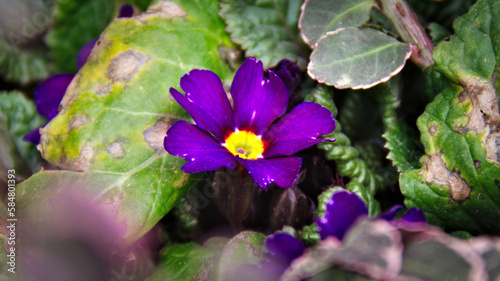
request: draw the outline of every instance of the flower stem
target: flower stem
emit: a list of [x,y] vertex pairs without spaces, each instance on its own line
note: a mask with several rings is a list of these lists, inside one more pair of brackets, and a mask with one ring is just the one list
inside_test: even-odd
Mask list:
[[408,3],[403,0],[380,0],[382,11],[391,22],[403,40],[412,44],[412,53],[411,60],[422,69],[426,69],[434,64],[432,53],[434,47],[431,41],[420,24],[416,15]]

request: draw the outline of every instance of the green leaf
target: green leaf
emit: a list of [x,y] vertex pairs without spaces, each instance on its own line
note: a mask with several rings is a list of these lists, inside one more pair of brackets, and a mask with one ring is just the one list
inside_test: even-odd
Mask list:
[[429,33],[429,35],[432,40],[432,44],[436,45],[447,37],[451,35],[449,31],[444,27],[438,24],[438,23],[433,22],[428,25]]
[[239,266],[246,264],[257,264],[264,258],[264,254],[268,251],[264,243],[266,237],[262,234],[257,232],[247,231],[243,231],[232,238],[226,245],[222,251],[221,255],[210,276],[210,281],[230,281],[238,279],[237,270]]
[[[497,59],[500,42],[496,31],[500,22],[498,10],[500,3],[493,1],[479,1],[468,14],[457,20],[455,24],[457,35],[453,36],[451,41],[441,43],[436,49],[436,68],[461,85],[450,84],[428,106],[417,122],[426,154],[421,158],[422,168],[415,170],[408,170],[401,175],[400,184],[407,206],[419,207],[425,211],[430,223],[438,224],[450,231],[467,231],[472,234],[489,233],[500,233],[500,228],[497,223],[500,219],[500,191],[499,187],[500,171],[500,149],[498,145],[500,137],[500,115],[498,105],[498,91],[491,81]],[[483,37],[489,40],[476,40]],[[486,32],[491,31],[491,38]],[[488,61],[481,65],[487,57]]]
[[[218,47],[232,45],[224,29],[224,25],[217,15],[218,8],[216,1],[183,1],[181,6],[172,2],[162,2],[150,8],[149,12],[133,18],[115,19],[104,32],[88,61],[75,78],[61,103],[62,110],[43,130],[40,147],[44,158],[53,164],[68,170],[87,172],[78,177],[98,180],[101,184],[96,192],[101,201],[117,202],[122,218],[127,221],[127,238],[133,241],[145,233],[164,216],[191,187],[188,175],[181,172],[180,167],[184,162],[181,157],[169,156],[163,148],[163,139],[170,125],[188,115],[169,94],[169,87],[179,88],[180,77],[195,68],[212,70],[225,81],[232,75],[227,66],[219,55]],[[40,178],[72,177],[80,173],[62,172],[41,173]]]
[[241,45],[246,51],[246,57],[254,57],[262,61],[265,69],[276,65],[280,60],[286,58],[294,61],[298,60],[299,65],[305,65],[305,57],[308,55],[303,50],[297,26],[302,0],[270,0],[266,1],[248,0],[223,0],[221,4],[221,10],[220,14],[224,18],[227,25],[227,30],[231,35],[231,40]]
[[20,176],[19,180],[25,179],[34,172],[40,169],[40,154],[34,145],[23,140],[24,136],[33,129],[34,129],[44,124],[44,118],[37,114],[34,104],[31,100],[26,99],[20,92],[0,92],[0,131],[3,131],[0,135],[0,151],[2,156],[0,160],[0,165],[3,176],[8,174],[3,169],[15,169],[17,176]]
[[365,89],[388,80],[402,69],[406,61],[411,55],[410,45],[400,42],[393,38],[379,31],[372,29],[360,29],[351,27],[329,32],[319,40],[311,56],[311,60],[308,66],[308,73],[312,78],[328,85],[334,86],[340,89],[348,88],[357,89]]
[[205,243],[203,247],[193,242],[185,244],[176,244],[162,249],[159,265],[154,273],[147,281],[182,280],[206,280],[208,277],[212,268],[217,261],[225,244],[226,240],[218,238],[212,238]]
[[448,42],[443,42],[437,46],[433,54],[436,65],[436,69],[443,73],[450,79],[456,82],[462,79],[469,78],[474,78],[479,79],[484,82],[489,80],[492,76],[494,71],[498,71],[500,56],[500,21],[498,15],[500,15],[500,2],[493,0],[481,0],[474,5],[467,14],[459,18],[454,22],[453,26],[456,33]]
[[2,8],[0,11],[0,73],[6,81],[17,83],[24,85],[47,77],[52,69],[52,65],[50,59],[47,48],[42,42],[40,38],[49,28],[52,17],[51,5],[53,0],[43,1],[20,0],[18,1],[8,1],[2,2]]
[[348,27],[357,27],[367,22],[370,18],[370,10],[374,4],[374,0],[350,0],[346,1],[342,0],[306,0],[303,6],[299,24],[302,37],[307,44],[313,47],[322,35],[330,31],[335,31],[336,29]]
[[86,0],[67,0],[65,1],[56,1],[54,12],[54,20],[53,27],[46,37],[46,43],[50,48],[55,61],[58,72],[75,73],[77,70],[76,61],[77,53],[82,46],[91,40],[98,37],[107,25],[113,18],[116,7],[116,1]]

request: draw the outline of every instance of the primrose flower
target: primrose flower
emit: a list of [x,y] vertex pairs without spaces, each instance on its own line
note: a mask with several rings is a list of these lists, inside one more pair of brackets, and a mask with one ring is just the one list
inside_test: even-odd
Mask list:
[[334,140],[316,138],[320,135],[328,134],[335,129],[335,121],[329,110],[315,103],[308,102],[300,104],[276,122],[275,120],[285,114],[288,103],[288,93],[285,85],[279,77],[271,71],[267,71],[269,78],[264,77],[262,62],[249,57],[236,72],[231,88],[232,108],[219,77],[213,72],[206,70],[192,70],[181,78],[180,85],[186,94],[184,95],[174,88],[170,88],[170,94],[192,117],[197,125],[193,125],[185,121],[179,121],[170,127],[164,140],[164,148],[172,155],[181,156],[188,162],[181,167],[184,172],[195,173],[216,170],[223,167],[234,169],[240,164],[247,170],[254,181],[263,189],[267,189],[267,185],[273,182],[282,188],[289,188],[297,178],[302,162],[301,157],[290,157],[295,153],[321,142]]

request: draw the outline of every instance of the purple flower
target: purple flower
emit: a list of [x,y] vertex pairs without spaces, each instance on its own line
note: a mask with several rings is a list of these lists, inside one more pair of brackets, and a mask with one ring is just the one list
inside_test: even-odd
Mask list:
[[302,241],[286,233],[278,233],[268,237],[266,241],[266,245],[269,251],[258,265],[249,265],[249,264],[242,266],[238,269],[238,274],[243,277],[243,281],[249,280],[270,281],[279,280],[280,277],[293,260],[302,255],[306,247]]
[[79,70],[86,62],[91,52],[95,45],[98,40],[98,38],[95,38],[86,43],[79,51],[77,55],[77,69]]
[[[56,74],[44,80],[37,85],[35,89],[34,98],[36,102],[36,109],[38,113],[46,118],[48,122],[56,116],[58,112],[58,108],[61,101],[68,86],[71,82],[74,76],[71,74]],[[30,142],[36,145],[40,142],[40,137],[39,128],[35,128],[26,135],[24,136],[23,140]]]
[[[329,236],[335,236],[341,241],[345,234],[359,218],[364,217],[368,215],[368,211],[365,204],[356,194],[346,191],[338,191],[332,195],[332,197],[327,204],[325,214],[320,218],[316,218],[316,222],[318,227],[318,231],[322,239],[324,239]],[[392,223],[393,225],[402,226],[408,225],[416,223],[421,223],[426,221],[424,213],[420,210],[415,208],[409,210],[403,215],[402,219],[395,220],[397,212],[403,209],[403,205],[396,205],[388,211],[380,215],[379,217]]]
[[267,71],[269,78],[264,77],[262,62],[249,57],[236,72],[231,88],[233,108],[224,90],[220,78],[213,72],[206,70],[192,70],[181,78],[180,86],[186,92],[185,96],[174,88],[170,89],[171,96],[192,116],[197,125],[193,125],[185,121],[177,121],[168,131],[164,140],[164,147],[172,155],[181,156],[188,162],[181,167],[184,172],[193,173],[216,170],[223,167],[234,169],[239,165],[244,166],[256,183],[263,189],[267,189],[267,185],[273,182],[282,188],[289,188],[297,178],[302,161],[299,157],[289,157],[297,152],[321,142],[334,140],[316,138],[334,131],[335,122],[329,110],[315,103],[308,102],[300,104],[275,123],[275,120],[285,114],[288,103],[288,93],[285,85],[275,73],[269,70]]
[[301,77],[302,73],[300,67],[294,62],[287,59],[282,59],[276,66],[273,70],[278,77],[282,80],[287,88],[289,95],[292,95],[295,90],[300,84],[302,79]]

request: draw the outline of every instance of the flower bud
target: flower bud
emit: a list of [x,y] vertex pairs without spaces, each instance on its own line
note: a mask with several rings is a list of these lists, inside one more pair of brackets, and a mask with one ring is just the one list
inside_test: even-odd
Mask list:
[[248,215],[253,197],[254,182],[246,170],[242,167],[237,167],[236,169],[232,170],[224,168],[217,170],[213,181],[214,193],[214,200],[220,212],[231,224],[236,225],[240,223]]
[[272,232],[282,229],[286,225],[291,226],[298,229],[310,222],[312,214],[312,203],[296,185],[294,185],[288,189],[276,190],[275,191],[271,200],[270,209],[270,228]]

